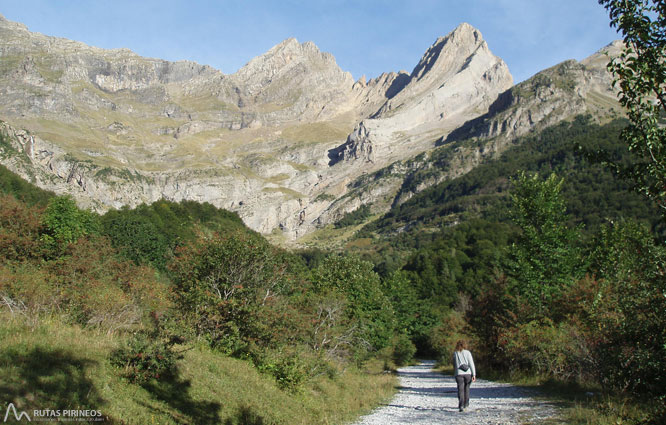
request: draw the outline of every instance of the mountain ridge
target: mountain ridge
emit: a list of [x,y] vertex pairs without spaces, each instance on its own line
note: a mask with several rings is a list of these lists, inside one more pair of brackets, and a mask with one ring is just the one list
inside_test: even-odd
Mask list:
[[[391,207],[415,164],[428,165],[410,158],[429,152],[469,122],[487,115],[500,97],[515,86],[505,63],[491,53],[479,30],[465,23],[434,42],[410,74],[389,72],[367,81],[363,76],[355,82],[349,73],[341,70],[330,53],[321,52],[314,43],[287,39],[250,61],[234,74],[225,74],[206,65],[143,58],[126,49],[110,51],[30,32],[23,25],[0,20],[0,118],[6,122],[5,131],[14,135],[15,155],[3,155],[2,164],[47,189],[72,194],[81,205],[100,210],[153,202],[158,199],[203,201],[237,212],[251,228],[288,243],[323,228],[366,203],[378,212]],[[380,184],[363,185],[365,177],[395,163],[400,172]],[[460,171],[473,167],[474,160],[466,165],[461,158]]]

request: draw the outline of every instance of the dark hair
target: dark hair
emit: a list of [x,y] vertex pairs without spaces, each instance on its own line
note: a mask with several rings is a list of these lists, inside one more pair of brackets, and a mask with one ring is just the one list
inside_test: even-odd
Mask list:
[[464,349],[466,349],[466,342],[463,340],[458,340],[456,344],[455,350],[457,351],[461,351]]

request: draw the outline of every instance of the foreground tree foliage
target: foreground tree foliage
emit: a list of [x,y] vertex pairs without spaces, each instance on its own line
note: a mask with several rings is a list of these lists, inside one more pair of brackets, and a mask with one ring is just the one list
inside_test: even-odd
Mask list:
[[561,188],[564,180],[553,174],[542,181],[538,174],[530,176],[520,172],[514,183],[514,188],[511,196],[513,221],[521,230],[517,240],[510,248],[510,275],[515,278],[517,294],[523,297],[535,311],[536,317],[543,317],[544,313],[553,307],[553,303],[569,285],[581,276],[582,267],[580,254],[577,245],[581,237],[576,228],[569,228],[565,202],[561,194]]
[[663,0],[598,0],[608,10],[612,26],[622,34],[625,46],[622,54],[610,62],[608,68],[615,77],[614,85],[618,86],[620,103],[624,106],[631,123],[622,133],[622,137],[631,152],[636,156],[637,160],[628,167],[611,163],[623,174],[633,179],[637,190],[656,202],[662,209],[666,210],[666,130],[663,126],[663,117],[666,111],[666,4]]
[[169,308],[170,304],[167,288],[162,280],[157,279],[153,270],[137,266],[133,263],[117,256],[108,239],[97,234],[97,217],[90,212],[79,210],[70,198],[53,198],[46,209],[30,207],[11,196],[0,198],[0,300],[5,307],[34,321],[44,314],[61,314],[71,322],[111,330],[126,329],[141,323],[150,312],[162,312]]
[[350,342],[357,356],[363,357],[364,353],[375,351],[387,346],[393,334],[395,328],[393,310],[388,299],[382,291],[380,276],[373,271],[373,265],[356,257],[332,255],[313,271],[312,281],[314,290],[319,294],[345,300],[344,314],[350,321],[355,330]]
[[217,208],[207,203],[201,204],[191,201],[182,201],[178,203],[164,200],[160,200],[148,205],[143,204],[133,209],[127,208],[109,211],[101,217],[101,232],[110,238],[114,247],[125,257],[139,264],[149,264],[161,270],[165,270],[167,264],[175,249],[180,246],[196,239],[199,232],[215,232],[240,231],[246,229],[237,214]]
[[[202,235],[194,241],[176,249],[174,258],[168,267],[174,287],[174,295],[179,314],[195,331],[195,337],[203,339],[215,349],[228,355],[252,360],[259,369],[273,375],[284,388],[296,390],[305,379],[331,369],[331,362],[362,362],[389,345],[396,329],[391,304],[382,291],[380,278],[372,269],[372,265],[354,257],[327,255],[310,272],[301,258],[273,247],[261,236],[246,231],[224,234]],[[414,353],[403,341],[395,340],[397,351],[401,351],[398,361],[408,361]]]
[[306,381],[321,376],[331,377],[352,363],[360,364],[381,352],[385,361],[408,362],[414,354],[414,348],[404,332],[401,338],[394,338],[396,325],[390,300],[385,295],[380,277],[372,269],[372,265],[357,258],[320,253],[310,266],[304,257],[271,246],[263,237],[244,227],[237,216],[204,204],[164,202],[108,213],[101,218],[92,212],[78,209],[71,198],[54,197],[46,207],[30,206],[12,196],[4,196],[0,203],[0,305],[12,314],[24,317],[34,324],[53,314],[69,323],[113,333],[133,330],[131,339],[111,355],[111,361],[129,381],[150,389],[153,381],[177,379],[178,350],[173,345],[203,342],[219,354],[250,360],[258,370],[273,376],[280,387],[298,393]]
[[615,388],[627,389],[635,393],[666,400],[666,249],[663,245],[657,246],[647,229],[632,223],[621,222],[609,226],[600,234],[596,250],[592,254],[594,272],[601,281],[590,312],[591,320],[602,337],[596,347],[598,358],[599,380]]
[[99,222],[98,217],[89,211],[85,210],[80,210],[76,205],[75,201],[71,197],[66,196],[62,197],[56,197],[50,200],[47,206],[42,219],[43,231],[41,235],[42,241],[46,248],[55,256],[59,255],[69,244],[78,240],[79,238],[87,235],[99,233]]

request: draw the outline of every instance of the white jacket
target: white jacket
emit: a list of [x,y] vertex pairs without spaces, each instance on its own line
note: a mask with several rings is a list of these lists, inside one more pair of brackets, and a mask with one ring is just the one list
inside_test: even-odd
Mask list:
[[[452,361],[454,369],[454,376],[466,374],[471,374],[472,376],[476,376],[476,372],[474,363],[472,355],[470,351],[466,350],[462,350],[461,352],[455,350],[452,357]],[[466,371],[459,369],[462,364],[467,364],[470,368]]]

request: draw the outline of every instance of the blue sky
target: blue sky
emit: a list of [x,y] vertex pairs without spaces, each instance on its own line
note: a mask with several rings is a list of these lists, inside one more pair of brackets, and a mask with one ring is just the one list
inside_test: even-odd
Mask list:
[[609,28],[605,10],[594,0],[457,0],[379,1],[315,0],[305,1],[283,0],[217,0],[104,1],[98,0],[0,0],[0,13],[8,19],[26,24],[31,31],[77,40],[102,48],[129,48],[143,56],[174,60],[189,60],[210,65],[226,73],[233,73],[252,58],[263,53],[286,38],[295,37],[301,42],[312,41],[323,51],[332,53],[343,70],[351,72],[355,79],[361,76],[376,77],[382,72],[405,70],[410,72],[428,47],[440,36],[445,35],[462,22],[468,22],[480,30],[494,53],[506,61],[517,83],[539,71],[567,59],[583,59],[620,36]]

